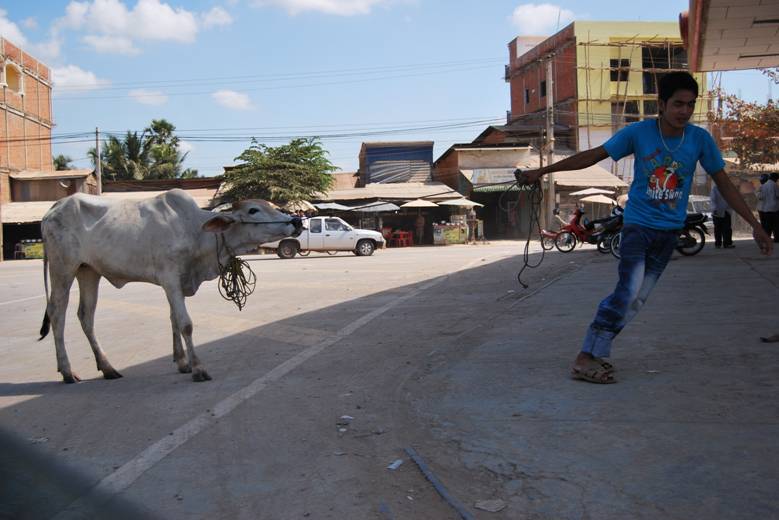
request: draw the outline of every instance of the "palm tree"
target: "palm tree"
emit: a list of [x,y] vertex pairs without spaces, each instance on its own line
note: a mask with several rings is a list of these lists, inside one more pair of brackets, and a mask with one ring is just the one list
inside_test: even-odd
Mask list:
[[71,166],[72,158],[62,154],[60,154],[53,158],[53,164],[56,171],[68,170],[72,169]]
[[[164,179],[197,177],[197,170],[189,169],[182,171],[182,165],[188,154],[179,151],[179,139],[175,134],[175,126],[164,119],[155,120],[140,134],[128,131],[122,139],[112,135],[108,137],[101,152],[101,164],[104,176],[113,179]],[[93,147],[88,153],[94,165],[96,163],[96,153]]]

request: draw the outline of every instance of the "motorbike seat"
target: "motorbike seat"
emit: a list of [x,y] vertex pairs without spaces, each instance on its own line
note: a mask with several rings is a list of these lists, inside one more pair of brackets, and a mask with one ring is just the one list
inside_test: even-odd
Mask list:
[[688,213],[685,220],[685,225],[694,225],[705,222],[706,218],[707,218],[704,214],[700,213]]

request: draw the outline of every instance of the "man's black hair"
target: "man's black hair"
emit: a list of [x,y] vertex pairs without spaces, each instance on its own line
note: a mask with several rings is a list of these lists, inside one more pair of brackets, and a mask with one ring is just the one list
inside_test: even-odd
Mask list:
[[666,103],[674,93],[679,90],[687,90],[693,92],[697,99],[699,88],[698,83],[692,75],[686,72],[680,71],[665,74],[659,81],[659,98]]
[[769,177],[773,182],[779,181],[779,173],[775,172],[772,172]]

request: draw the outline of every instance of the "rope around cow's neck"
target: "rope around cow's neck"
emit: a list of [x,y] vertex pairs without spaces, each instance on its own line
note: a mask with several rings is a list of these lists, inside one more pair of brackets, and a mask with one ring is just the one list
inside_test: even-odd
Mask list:
[[[256,276],[247,262],[237,257],[234,251],[230,249],[223,234],[221,232],[216,238],[216,248],[217,262],[219,266],[219,291],[221,296],[226,300],[235,302],[240,311],[245,305],[249,295],[253,293],[256,283]],[[224,266],[220,260],[220,254],[219,239],[220,235],[222,239],[222,248],[228,253],[228,260]]]

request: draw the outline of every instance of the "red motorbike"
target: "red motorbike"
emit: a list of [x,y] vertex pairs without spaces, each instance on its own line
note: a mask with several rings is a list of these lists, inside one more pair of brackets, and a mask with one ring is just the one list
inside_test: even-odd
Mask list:
[[603,253],[608,253],[609,249],[611,236],[620,229],[622,220],[620,211],[608,217],[591,221],[584,216],[585,212],[578,206],[568,223],[563,224],[558,232],[553,232],[546,230],[541,230],[542,247],[548,251],[553,245],[561,252],[570,252],[579,244],[590,243],[598,246],[598,250]]

